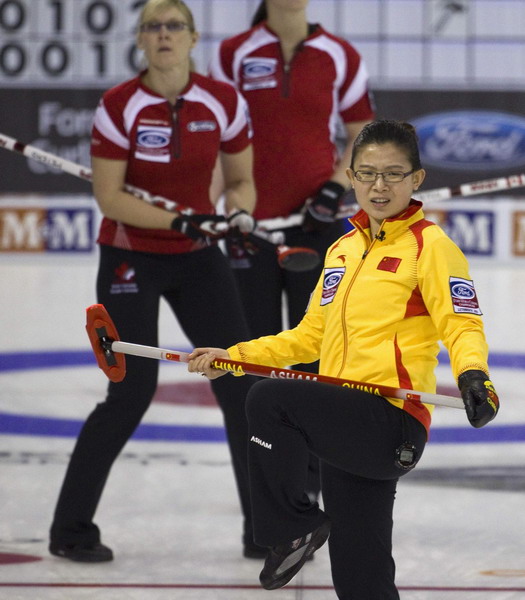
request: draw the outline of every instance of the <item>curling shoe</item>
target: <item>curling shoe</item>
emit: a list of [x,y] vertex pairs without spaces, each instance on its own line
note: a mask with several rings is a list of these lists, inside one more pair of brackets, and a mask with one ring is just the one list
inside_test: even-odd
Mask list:
[[100,543],[82,544],[68,544],[51,542],[49,546],[49,552],[53,555],[71,560],[76,562],[95,563],[113,561],[113,553],[110,548]]
[[312,557],[314,552],[322,546],[328,538],[330,533],[331,523],[327,516],[324,521],[320,526],[310,533],[291,542],[270,548],[264,567],[260,574],[260,582],[263,588],[268,590],[272,590],[280,588],[286,585],[299,571],[307,560]]
[[264,560],[268,554],[270,548],[264,547],[254,543],[250,544],[245,544],[243,550],[243,557],[251,559],[259,559]]
[[[251,559],[262,560],[266,559],[267,556],[270,549],[266,547],[259,546],[255,544],[251,545],[245,545],[243,549],[243,557]],[[306,560],[311,562],[314,558],[314,554],[311,554]]]

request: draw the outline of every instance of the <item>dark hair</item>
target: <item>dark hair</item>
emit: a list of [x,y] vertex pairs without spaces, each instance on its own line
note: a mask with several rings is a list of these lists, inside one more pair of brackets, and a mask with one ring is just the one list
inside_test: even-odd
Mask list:
[[358,152],[365,146],[372,144],[379,144],[392,143],[405,150],[408,158],[414,170],[418,170],[422,168],[419,152],[418,139],[414,126],[407,122],[392,120],[376,120],[364,126],[354,141],[350,166],[353,168],[355,158]]
[[257,25],[263,21],[267,20],[268,16],[265,0],[261,0],[261,1],[252,19],[251,24],[251,28]]

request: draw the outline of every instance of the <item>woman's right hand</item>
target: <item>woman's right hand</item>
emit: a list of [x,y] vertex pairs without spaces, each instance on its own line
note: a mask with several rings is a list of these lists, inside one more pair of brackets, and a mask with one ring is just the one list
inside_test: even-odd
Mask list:
[[215,379],[228,373],[228,371],[220,370],[216,369],[211,366],[212,362],[217,359],[232,359],[226,350],[221,348],[206,347],[204,348],[196,348],[189,354],[188,361],[188,371],[201,374],[209,379]]

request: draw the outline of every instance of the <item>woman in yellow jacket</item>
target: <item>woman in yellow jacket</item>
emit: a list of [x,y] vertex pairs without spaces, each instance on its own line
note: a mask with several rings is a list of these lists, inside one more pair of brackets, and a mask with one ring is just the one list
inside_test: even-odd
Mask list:
[[[433,393],[437,385],[434,374],[440,339],[447,348],[471,425],[481,427],[495,417],[500,404],[488,375],[488,352],[479,305],[465,256],[437,225],[425,219],[420,202],[411,199],[424,180],[415,131],[411,124],[395,121],[376,121],[365,126],[355,141],[348,175],[361,209],[351,220],[355,228],[332,245],[326,255],[324,269],[302,321],[291,330],[241,343],[228,349],[200,348],[194,350],[188,369],[214,378],[225,373],[209,367],[214,358],[228,358],[278,367],[320,359],[320,374]],[[260,579],[266,590],[284,586],[300,569],[308,557],[330,537],[329,548],[335,589],[339,600],[397,600],[399,596],[394,581],[395,567],[392,555],[392,513],[397,480],[417,464],[427,441],[433,407],[307,381],[266,379],[255,384],[248,395],[247,408],[250,429],[249,460],[256,543],[270,548]],[[303,493],[310,451],[320,457],[324,511]]]

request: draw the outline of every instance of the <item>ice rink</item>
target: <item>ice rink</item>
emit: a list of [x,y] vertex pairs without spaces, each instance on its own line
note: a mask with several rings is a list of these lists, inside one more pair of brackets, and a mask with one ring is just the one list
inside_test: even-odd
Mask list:
[[[1,471],[0,500],[0,599],[73,600],[101,599],[106,600],[254,600],[271,597],[275,600],[335,600],[326,547],[320,550],[286,589],[267,593],[258,586],[258,575],[263,562],[241,557],[241,520],[220,413],[205,382],[181,365],[162,363],[160,388],[144,422],[113,468],[96,519],[103,532],[103,541],[114,549],[115,561],[98,565],[76,564],[47,554],[48,529],[57,495],[79,426],[96,403],[103,399],[107,379],[94,363],[84,328],[86,307],[94,303],[95,258],[28,256],[0,256],[2,291],[0,295],[0,449]],[[398,584],[402,600],[520,600],[525,598],[525,283],[525,268],[472,263],[472,273],[485,319],[491,354],[491,374],[502,404],[497,420],[481,431],[470,427],[462,410],[443,408],[435,410],[431,440],[418,468],[399,483],[395,513],[395,551]],[[161,317],[161,347],[187,350],[190,345],[164,306]],[[457,395],[446,359],[438,369],[439,392]]]

